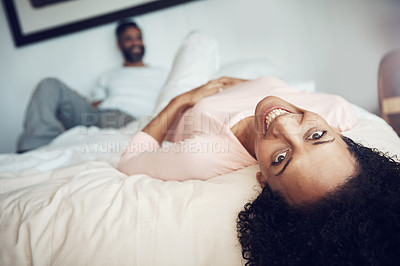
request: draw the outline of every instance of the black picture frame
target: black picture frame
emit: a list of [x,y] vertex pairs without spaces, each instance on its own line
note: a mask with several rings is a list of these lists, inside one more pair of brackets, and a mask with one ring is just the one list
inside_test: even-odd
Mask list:
[[60,26],[29,34],[25,34],[23,33],[14,1],[22,1],[20,0],[2,0],[3,5],[8,21],[9,26],[11,30],[15,46],[18,47],[45,40],[68,34],[97,26],[130,17],[139,15],[177,5],[198,0],[155,0],[145,4],[135,6],[119,11],[101,15]]

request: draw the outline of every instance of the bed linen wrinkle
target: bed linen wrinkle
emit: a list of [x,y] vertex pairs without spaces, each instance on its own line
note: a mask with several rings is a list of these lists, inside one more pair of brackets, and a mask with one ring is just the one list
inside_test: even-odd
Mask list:
[[155,202],[155,210],[156,210],[153,215],[154,215],[154,219],[152,224],[152,228],[154,233],[151,235],[152,241],[150,248],[151,246],[151,254],[152,264],[150,265],[155,265],[156,251],[155,245],[157,242],[156,226],[158,222],[159,211],[158,211],[160,207],[160,191],[161,185],[160,183],[157,187],[157,196]]
[[[154,247],[155,241],[155,235],[153,230],[155,225],[156,217],[156,209],[152,208],[152,206],[157,206],[158,202],[160,187],[159,189],[159,184],[155,184],[153,180],[141,180],[145,182],[141,182],[135,187],[135,191],[137,196],[138,205],[137,212],[137,239],[136,237],[137,256],[136,260],[138,265],[154,265],[154,248],[148,249],[146,251],[146,247]],[[151,199],[147,198],[143,192],[144,191],[148,192],[154,195]]]
[[[166,182],[160,181],[161,191],[157,212],[160,218],[155,229],[156,242],[155,240],[155,250],[166,249],[166,253],[175,254],[181,254],[185,256],[184,254],[192,254],[191,258],[185,261],[186,265],[196,265],[196,262],[200,264],[200,258],[196,255],[196,251],[191,248],[197,245],[193,245],[191,237],[184,237],[196,234],[201,234],[201,232],[195,232],[194,228],[195,220],[195,202],[196,204],[195,195],[196,188],[199,181],[187,182],[182,182],[172,181]],[[179,257],[170,259],[170,264],[183,265],[183,263],[179,263]],[[162,246],[162,239],[165,238],[170,239],[170,243],[168,247]],[[162,260],[158,259],[154,261],[155,265],[162,265]],[[177,225],[172,227],[171,223]],[[184,247],[180,243],[185,243]]]
[[[94,192],[90,201],[84,202],[85,203],[82,207],[82,211],[74,216],[83,217],[82,219],[92,220],[93,225],[92,225],[86,230],[82,232],[81,239],[81,247],[90,250],[94,255],[98,246],[102,239],[106,237],[107,234],[112,234],[114,230],[120,231],[120,229],[115,227],[115,220],[117,220],[120,212],[119,207],[114,210],[110,209],[110,205],[113,199],[114,200],[114,204],[123,205],[117,202],[123,197],[118,197],[118,193],[120,193],[123,185],[119,176],[110,178],[106,175],[101,179],[105,179],[99,184],[96,184],[90,189],[86,191],[81,190],[82,194]],[[102,208],[93,215],[86,215],[82,213],[91,208],[93,197],[97,203],[95,204]],[[64,253],[64,258],[59,256],[59,260],[64,261],[68,261],[73,254],[77,252],[76,247],[72,247],[67,253]],[[79,219],[75,222],[79,224]],[[77,197],[80,193],[76,193]],[[113,240],[118,242],[118,239]],[[88,171],[89,173],[94,171]],[[68,263],[63,265],[69,265]],[[124,226],[123,228],[128,228]]]

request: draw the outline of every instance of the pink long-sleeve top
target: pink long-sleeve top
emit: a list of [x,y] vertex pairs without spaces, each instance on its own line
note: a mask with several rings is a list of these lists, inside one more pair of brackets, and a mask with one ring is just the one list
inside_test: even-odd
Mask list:
[[354,126],[357,120],[356,113],[348,102],[339,96],[304,92],[291,87],[281,80],[270,77],[266,77],[242,83],[215,95],[205,98],[192,107],[185,111],[178,121],[172,127],[168,135],[172,136],[162,146],[149,134],[141,132],[135,135],[121,157],[118,168],[129,175],[143,173],[162,180],[173,180],[182,181],[190,179],[197,179],[204,180],[256,164],[257,162],[247,151],[230,129],[240,120],[253,115],[257,103],[267,96],[277,96],[299,107],[319,114],[332,126],[336,127],[341,131],[345,131]]

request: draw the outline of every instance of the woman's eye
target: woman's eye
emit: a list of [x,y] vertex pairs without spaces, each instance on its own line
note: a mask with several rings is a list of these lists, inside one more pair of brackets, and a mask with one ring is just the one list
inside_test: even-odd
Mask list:
[[283,161],[284,161],[286,157],[288,152],[286,151],[281,153],[278,154],[278,156],[277,154],[273,160],[272,164],[274,165],[278,165],[279,164]]
[[323,131],[317,131],[312,133],[307,139],[311,140],[315,140],[320,139],[324,134],[325,136],[326,131],[325,130]]

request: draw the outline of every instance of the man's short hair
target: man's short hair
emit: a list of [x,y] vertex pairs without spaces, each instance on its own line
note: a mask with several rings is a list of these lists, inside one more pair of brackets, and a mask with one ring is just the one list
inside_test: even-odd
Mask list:
[[138,28],[140,31],[140,27],[139,27],[136,22],[127,20],[123,20],[121,21],[120,21],[116,29],[116,36],[118,41],[119,41],[122,34],[127,28],[132,27]]

